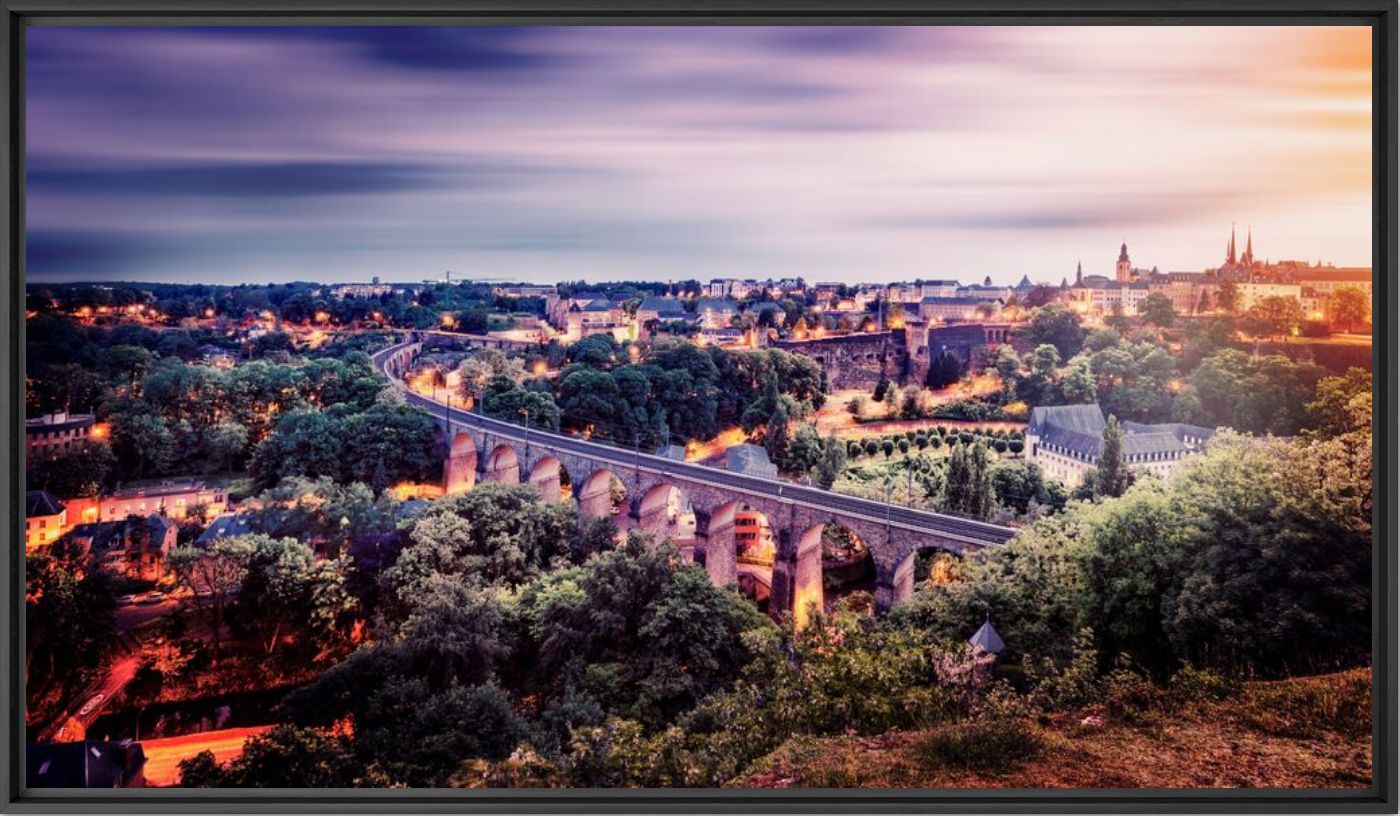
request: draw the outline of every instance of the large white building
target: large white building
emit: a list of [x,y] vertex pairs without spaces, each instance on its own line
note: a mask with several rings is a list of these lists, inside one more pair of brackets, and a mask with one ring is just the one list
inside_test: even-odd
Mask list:
[[[1032,410],[1026,433],[1027,456],[1040,467],[1046,476],[1070,486],[1081,484],[1086,472],[1098,465],[1106,419],[1098,404],[1037,407]],[[1147,424],[1125,421],[1122,425],[1124,455],[1129,468],[1137,472],[1150,472],[1167,481],[1171,479],[1187,456],[1200,450],[1213,434],[1211,429],[1182,423]]]

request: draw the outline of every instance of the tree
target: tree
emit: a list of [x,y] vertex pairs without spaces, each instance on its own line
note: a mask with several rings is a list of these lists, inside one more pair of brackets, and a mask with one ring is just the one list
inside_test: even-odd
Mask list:
[[1138,312],[1146,322],[1161,327],[1169,327],[1174,323],[1176,315],[1175,307],[1170,297],[1163,292],[1152,292],[1138,306]]
[[1366,291],[1358,287],[1340,287],[1332,293],[1329,302],[1333,327],[1342,327],[1351,332],[1357,324],[1369,323],[1371,319],[1371,299]]
[[1302,445],[1283,440],[1258,440],[1223,433],[1172,482],[1182,523],[1181,541],[1185,553],[1172,586],[1162,603],[1166,633],[1182,660],[1234,670],[1252,670],[1266,675],[1326,670],[1369,662],[1371,637],[1371,496],[1370,433],[1365,431],[1354,441],[1329,440]]
[[241,753],[224,766],[220,766],[211,751],[204,751],[179,763],[181,786],[197,788],[231,787],[246,788],[317,788],[348,787],[353,781],[344,746],[339,738],[326,736],[315,730],[288,724],[281,724],[246,741]]
[[994,369],[1002,382],[1003,394],[1003,399],[1008,400],[1015,391],[1020,379],[1021,360],[1010,344],[1004,344],[998,347],[993,364]]
[[935,356],[931,361],[924,383],[930,388],[937,389],[944,388],[961,380],[965,372],[965,367],[961,358],[952,352],[944,351]]
[[884,402],[890,387],[890,382],[883,372],[882,373],[873,391],[872,398],[875,402]]
[[26,485],[29,490],[47,490],[62,498],[92,497],[99,494],[105,485],[115,463],[111,449],[105,442],[89,440],[77,442],[67,450],[51,446],[31,453],[28,462]]
[[1080,324],[1080,318],[1076,313],[1060,304],[1053,304],[1036,310],[1023,332],[1027,340],[1034,346],[1048,343],[1056,347],[1062,359],[1070,359],[1078,353],[1084,341],[1084,332]]
[[1240,292],[1236,282],[1228,280],[1221,283],[1216,290],[1216,310],[1232,315],[1238,312],[1240,303]]
[[1352,432],[1368,430],[1372,424],[1371,405],[1373,379],[1371,370],[1351,366],[1343,377],[1325,377],[1317,383],[1315,399],[1307,404],[1306,408],[1313,421],[1317,434],[1325,438],[1336,437]]
[[1262,299],[1250,307],[1242,319],[1242,328],[1256,336],[1277,336],[1288,335],[1302,323],[1303,317],[1301,306],[1295,297],[1271,296]]
[[980,440],[972,444],[958,444],[949,455],[947,472],[941,504],[946,512],[982,519],[989,517],[995,503],[986,443]]
[[246,450],[249,439],[248,429],[237,422],[229,421],[217,424],[205,434],[204,441],[206,455],[213,461],[219,463],[222,470],[231,470],[234,459]]
[[1059,386],[1061,400],[1067,404],[1083,404],[1096,403],[1098,399],[1096,383],[1090,356],[1086,354],[1080,354],[1070,360],[1061,378]]
[[288,476],[339,476],[342,468],[341,449],[346,437],[341,421],[326,412],[318,410],[298,410],[285,415],[278,421],[272,434],[255,446],[249,467],[255,485],[261,489],[270,488]]
[[543,503],[530,485],[481,484],[468,493],[436,501],[415,520],[409,532],[410,541],[393,567],[385,571],[385,582],[404,609],[412,609],[426,581],[435,575],[477,578],[488,584],[519,584],[537,573],[553,556],[566,554],[574,532],[574,520],[566,505]]
[[1097,496],[1117,497],[1122,495],[1132,482],[1132,476],[1127,464],[1124,448],[1124,435],[1116,416],[1110,415],[1103,430],[1094,491]]
[[1082,512],[1088,546],[1084,563],[1084,625],[1094,627],[1104,657],[1129,654],[1137,665],[1164,673],[1175,664],[1175,655],[1163,625],[1162,600],[1177,579],[1183,555],[1181,519],[1168,492],[1154,482],[1135,485],[1116,501],[1102,503]]
[[26,693],[32,711],[38,709],[47,692],[60,699],[68,692],[80,688],[94,672],[104,667],[116,646],[115,592],[112,574],[103,568],[89,568],[81,563],[77,553],[65,552],[60,541],[49,555],[32,554],[25,557],[26,583]]
[[830,489],[835,480],[844,472],[847,462],[847,454],[846,447],[836,435],[834,432],[827,437],[823,446],[821,459],[817,467],[817,482],[824,489]]
[[786,459],[782,466],[791,473],[807,474],[817,467],[823,458],[823,441],[815,427],[809,423],[801,423],[788,446]]
[[439,462],[435,447],[435,424],[423,409],[392,399],[385,399],[377,402],[367,410],[347,417],[342,425],[339,456],[342,479],[366,483],[376,490],[381,490],[397,482],[423,476],[433,471]]
[[254,550],[254,544],[248,537],[238,536],[217,539],[204,548],[182,547],[171,552],[168,562],[175,574],[178,584],[189,591],[190,602],[205,619],[212,637],[212,660],[218,662],[227,612],[247,573],[248,562]]
[[141,403],[135,403],[131,409],[118,412],[112,416],[112,447],[120,460],[137,462],[135,475],[142,478],[149,472],[163,473],[176,456],[175,437],[164,417],[148,409]]
[[274,538],[261,534],[242,537],[251,548],[246,554],[246,561],[234,608],[236,618],[242,626],[260,632],[266,655],[271,656],[288,634],[304,635],[314,645],[324,647],[336,642],[344,616],[355,606],[345,587],[346,560],[319,560],[308,545],[292,538]]
[[764,438],[764,444],[772,461],[776,463],[788,462],[788,450],[790,442],[789,429],[789,417],[786,409],[780,403],[770,417]]

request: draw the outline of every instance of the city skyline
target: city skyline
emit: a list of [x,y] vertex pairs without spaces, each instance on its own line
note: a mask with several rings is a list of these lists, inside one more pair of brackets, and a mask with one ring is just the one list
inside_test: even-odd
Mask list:
[[31,29],[28,56],[28,281],[240,282],[289,280],[414,282],[442,276],[527,281],[791,277],[848,282],[933,278],[1058,281],[1083,261],[1085,274],[1111,274],[1119,243],[1126,239],[1135,265],[1194,272],[1221,263],[1231,222],[1252,230],[1259,257],[1370,266],[1370,39],[1362,27],[1058,28],[537,28]]

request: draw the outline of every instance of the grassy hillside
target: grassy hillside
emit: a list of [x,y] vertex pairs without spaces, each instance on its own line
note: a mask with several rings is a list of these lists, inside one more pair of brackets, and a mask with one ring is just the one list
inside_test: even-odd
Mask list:
[[1273,682],[1252,682],[1184,703],[1127,696],[1114,702],[1053,717],[968,722],[870,737],[796,738],[758,762],[736,787],[841,787],[1038,788],[1071,787],[1108,788],[1155,787],[1365,787],[1371,782],[1371,677],[1368,668]]

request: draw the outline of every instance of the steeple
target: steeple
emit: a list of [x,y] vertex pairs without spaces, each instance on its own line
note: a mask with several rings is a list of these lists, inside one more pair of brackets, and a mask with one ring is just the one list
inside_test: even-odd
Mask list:
[[1252,265],[1254,258],[1252,247],[1252,226],[1248,228],[1246,249],[1242,258],[1242,262],[1247,265]]
[[1116,279],[1120,282],[1129,282],[1134,278],[1131,263],[1126,245],[1126,241],[1124,241],[1121,247],[1116,266]]
[[1075,286],[1083,287],[1082,259],[1077,265]]
[[1232,222],[1231,234],[1227,254],[1227,266],[1234,266],[1237,264],[1236,251],[1235,226]]

